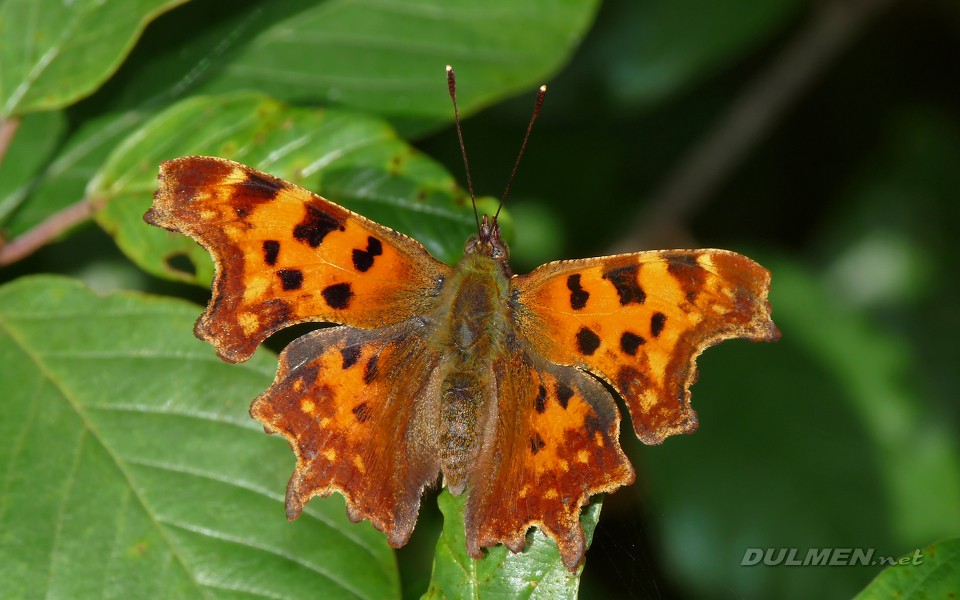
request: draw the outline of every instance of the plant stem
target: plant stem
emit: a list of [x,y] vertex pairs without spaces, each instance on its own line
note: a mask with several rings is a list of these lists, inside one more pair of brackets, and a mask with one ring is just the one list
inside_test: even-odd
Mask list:
[[0,163],[1,165],[8,149],[21,122],[20,118],[14,117],[0,120]]
[[54,214],[38,225],[6,244],[0,245],[0,267],[14,263],[28,256],[51,241],[66,230],[90,218],[95,211],[100,207],[101,202],[95,202],[89,198],[85,198],[80,201]]

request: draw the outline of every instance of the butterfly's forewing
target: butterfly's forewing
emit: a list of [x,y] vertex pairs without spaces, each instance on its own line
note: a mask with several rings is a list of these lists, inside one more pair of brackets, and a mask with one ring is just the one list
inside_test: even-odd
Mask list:
[[581,509],[591,495],[614,490],[633,481],[634,473],[618,442],[620,417],[613,398],[599,381],[573,367],[558,366],[531,357],[521,343],[504,353],[494,363],[499,412],[494,436],[485,446],[474,472],[465,513],[465,525],[468,550],[473,557],[481,557],[480,548],[502,543],[516,553],[524,548],[527,529],[535,524],[557,542],[562,560],[567,568],[574,569],[582,562],[585,549],[584,534],[579,520]]
[[162,163],[160,171],[160,187],[144,219],[149,223],[190,236],[210,252],[217,265],[211,304],[196,325],[197,336],[213,344],[223,359],[233,362],[246,361],[265,338],[282,327],[305,321],[329,321],[367,329],[393,325],[432,309],[449,267],[431,257],[419,243],[292,184],[232,161],[208,157],[186,157]]
[[751,260],[733,252],[707,249],[651,252],[550,263],[512,281],[515,291],[514,312],[519,332],[544,358],[561,365],[576,365],[604,378],[620,392],[629,408],[636,433],[646,444],[659,444],[669,435],[693,431],[697,425],[696,415],[690,405],[689,387],[696,378],[695,358],[707,347],[729,338],[774,341],[780,336],[770,317],[770,307],[767,301],[770,272]]
[[276,382],[252,403],[251,414],[271,433],[279,433],[287,439],[297,456],[297,466],[287,488],[287,516],[297,518],[309,497],[339,492],[346,498],[348,514],[354,523],[365,518],[386,534],[392,546],[404,545],[414,527],[424,487],[436,481],[439,473],[436,444],[436,424],[430,420],[436,414],[439,380],[434,374],[441,358],[425,341],[426,328],[418,318],[387,329],[367,331],[343,326],[314,331],[292,342],[281,354]]

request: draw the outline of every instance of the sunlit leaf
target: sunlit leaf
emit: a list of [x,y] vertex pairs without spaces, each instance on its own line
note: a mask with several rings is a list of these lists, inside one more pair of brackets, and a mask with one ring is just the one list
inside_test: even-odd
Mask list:
[[285,518],[284,491],[293,460],[286,442],[268,435],[246,414],[249,401],[272,382],[276,359],[264,351],[240,367],[217,360],[211,347],[193,338],[192,325],[201,308],[188,303],[138,294],[97,295],[71,279],[32,276],[0,287],[0,480],[5,482],[0,491],[0,597],[125,598],[358,598],[368,600],[398,597],[399,589],[395,563],[384,537],[367,525],[350,525],[341,499],[312,500],[300,519],[290,524]]
[[928,600],[936,598],[955,598],[960,596],[960,539],[951,539],[930,546],[899,559],[898,564],[889,567],[858,595],[854,600],[886,600],[892,598],[899,600]]

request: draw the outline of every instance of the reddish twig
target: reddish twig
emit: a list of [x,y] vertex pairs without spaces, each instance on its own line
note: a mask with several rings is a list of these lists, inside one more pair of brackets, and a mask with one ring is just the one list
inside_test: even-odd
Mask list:
[[748,84],[716,123],[701,139],[655,191],[626,236],[614,245],[613,252],[625,252],[671,244],[670,236],[683,235],[686,223],[770,132],[794,103],[857,36],[872,17],[894,0],[829,0],[816,8],[809,21],[756,78]]
[[0,267],[14,263],[28,256],[51,241],[70,228],[89,219],[102,203],[94,201],[88,198],[84,199],[54,214],[38,225],[4,245],[0,245]]
[[1,165],[8,149],[20,124],[21,120],[22,119],[14,117],[15,118],[8,118],[0,121],[0,163]]

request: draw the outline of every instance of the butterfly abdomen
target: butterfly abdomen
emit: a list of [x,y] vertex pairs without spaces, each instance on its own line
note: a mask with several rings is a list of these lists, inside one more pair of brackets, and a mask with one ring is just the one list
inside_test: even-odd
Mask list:
[[490,410],[488,404],[496,402],[492,364],[502,345],[506,326],[506,293],[508,282],[500,262],[492,258],[468,252],[457,266],[445,292],[446,308],[440,343],[445,359],[446,372],[441,387],[438,441],[441,468],[447,485],[455,495],[463,490],[480,449],[491,419],[495,420],[496,410]]

